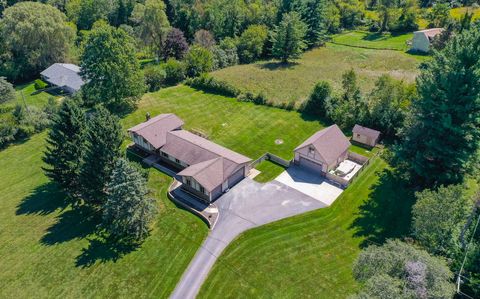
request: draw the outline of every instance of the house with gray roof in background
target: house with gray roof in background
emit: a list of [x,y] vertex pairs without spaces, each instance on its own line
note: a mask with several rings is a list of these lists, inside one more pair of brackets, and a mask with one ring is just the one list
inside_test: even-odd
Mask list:
[[412,45],[411,50],[421,52],[428,53],[430,50],[430,46],[433,40],[437,35],[441,34],[444,30],[443,28],[430,28],[432,29],[428,29],[414,32],[414,36],[412,40]]
[[331,170],[335,169],[339,164],[348,158],[348,151],[351,144],[347,138],[336,124],[316,132],[294,150],[294,163],[311,171],[321,174],[325,174]]
[[352,136],[352,140],[359,143],[372,147],[374,147],[378,142],[381,134],[382,133],[378,131],[373,129],[356,124],[353,129],[352,131],[353,135]]
[[213,201],[248,175],[250,168],[251,159],[188,131],[182,128],[184,122],[174,114],[161,114],[127,130],[136,146],[152,155],[155,155],[155,160],[161,163],[166,164],[179,171],[177,175],[181,180],[183,189],[203,200],[209,202]]
[[70,94],[74,94],[79,91],[82,86],[84,82],[80,75],[80,67],[76,65],[72,64],[64,63],[55,63],[40,73],[42,80],[50,84],[51,85],[59,88]]

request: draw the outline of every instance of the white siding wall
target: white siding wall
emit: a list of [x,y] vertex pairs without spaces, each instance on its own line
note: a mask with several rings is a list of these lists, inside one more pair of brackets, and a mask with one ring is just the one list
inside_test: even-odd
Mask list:
[[147,150],[151,151],[155,151],[154,147],[149,143],[144,140],[144,138],[134,133],[130,133],[130,135],[135,144],[136,144],[141,147]]
[[430,42],[427,36],[422,32],[415,32],[414,35],[412,42],[412,50],[423,52],[429,52],[430,48]]

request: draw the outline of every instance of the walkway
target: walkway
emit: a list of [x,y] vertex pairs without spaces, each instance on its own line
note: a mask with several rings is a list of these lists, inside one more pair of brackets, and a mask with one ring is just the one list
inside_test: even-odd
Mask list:
[[246,230],[278,220],[327,206],[325,204],[279,182],[274,181],[266,184],[261,184],[247,178],[218,199],[215,203],[219,209],[219,218],[214,228],[201,246],[180,280],[170,298],[175,299],[186,299],[195,298],[217,259],[225,248],[233,239]]

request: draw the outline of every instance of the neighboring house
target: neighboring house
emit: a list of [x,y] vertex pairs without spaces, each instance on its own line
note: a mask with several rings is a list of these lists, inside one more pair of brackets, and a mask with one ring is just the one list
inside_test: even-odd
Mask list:
[[430,46],[432,41],[434,37],[443,32],[444,28],[431,28],[433,29],[428,29],[414,32],[414,37],[413,37],[411,50],[421,52],[428,53],[430,50]]
[[72,94],[78,92],[84,83],[84,82],[80,75],[80,67],[76,65],[72,64],[60,63],[55,63],[40,73],[42,79],[51,85],[60,88],[66,92]]
[[323,175],[331,170],[336,168],[341,162],[348,158],[348,150],[351,144],[347,138],[337,125],[333,125],[314,134],[294,150],[295,154],[294,163],[300,166],[319,173]]
[[352,139],[357,142],[368,146],[373,147],[378,143],[381,132],[365,127],[356,124],[353,129],[352,131],[353,135]]
[[213,201],[230,188],[247,176],[250,169],[251,159],[212,142],[204,138],[182,129],[183,121],[173,114],[162,114],[151,119],[128,130],[129,133],[136,145],[150,153],[158,155],[159,160],[180,170],[177,175],[182,179],[182,188],[202,199],[209,202]]

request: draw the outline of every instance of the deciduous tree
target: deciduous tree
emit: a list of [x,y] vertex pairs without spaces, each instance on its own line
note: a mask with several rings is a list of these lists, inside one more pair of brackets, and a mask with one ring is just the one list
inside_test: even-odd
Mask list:
[[244,63],[248,63],[252,62],[256,60],[260,57],[263,52],[264,47],[266,40],[267,42],[268,34],[267,27],[263,25],[250,25],[241,35],[238,39],[237,49],[237,53],[241,62]]
[[15,89],[13,88],[12,84],[7,81],[5,77],[0,77],[0,104],[3,103],[14,100],[16,97]]
[[182,31],[176,28],[172,28],[168,33],[166,39],[164,49],[164,59],[173,58],[179,60],[183,59],[187,52],[189,47],[187,42]]

